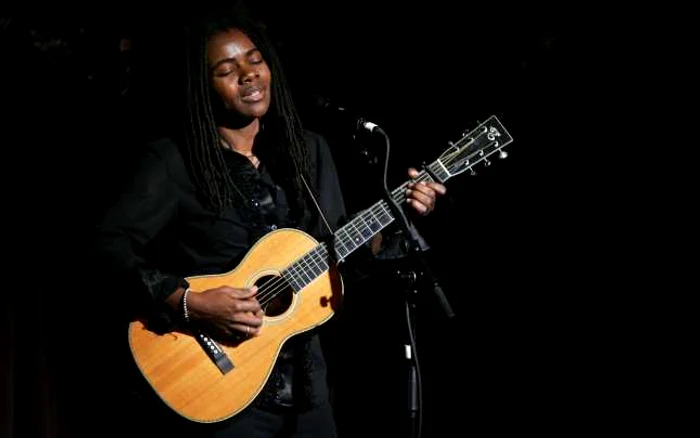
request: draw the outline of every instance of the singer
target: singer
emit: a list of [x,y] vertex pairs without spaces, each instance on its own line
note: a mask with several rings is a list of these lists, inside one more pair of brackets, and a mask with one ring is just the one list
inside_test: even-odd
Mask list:
[[[322,242],[348,219],[329,147],[321,136],[303,129],[273,47],[241,3],[225,9],[191,12],[181,26],[182,55],[160,73],[168,74],[178,65],[184,66],[182,87],[173,91],[182,94],[179,118],[172,123],[174,129],[148,145],[128,185],[98,223],[92,246],[92,258],[103,288],[108,287],[117,308],[145,319],[148,328],[165,333],[198,328],[217,340],[246,342],[266,335],[265,315],[257,286],[246,288],[238,283],[198,291],[186,279],[192,276],[230,272],[259,241],[278,228],[299,228]],[[144,388],[123,388],[129,412],[119,416],[119,426],[128,436],[207,437],[331,437],[338,436],[326,381],[326,364],[317,332],[313,330],[291,337],[279,353],[264,388],[246,408],[227,419],[209,423],[192,421],[176,413]],[[430,213],[446,187],[437,183],[421,183],[410,186],[405,209],[416,219]],[[364,255],[360,250],[345,260],[345,265]],[[416,177],[416,169],[408,169],[408,177]]]

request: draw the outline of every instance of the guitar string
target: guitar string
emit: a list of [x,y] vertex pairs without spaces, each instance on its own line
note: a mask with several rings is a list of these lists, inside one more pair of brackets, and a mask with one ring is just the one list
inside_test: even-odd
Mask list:
[[[259,287],[260,293],[258,298],[262,306],[267,304],[289,286],[287,279],[283,277],[274,277]],[[308,256],[313,259],[314,263],[318,266],[316,259],[318,256],[323,263],[328,255],[327,249],[324,245],[316,247],[298,260],[290,265],[287,269],[291,268],[295,270],[294,265],[300,264],[302,270],[300,274],[304,274],[311,280],[303,286],[305,286],[326,270],[318,274],[309,275],[303,268],[304,258]],[[420,181],[433,180],[426,171],[421,171],[417,177],[411,181],[406,181],[392,192],[392,197],[398,204],[405,201],[405,192],[409,183],[416,181]],[[464,154],[458,150],[429,165],[432,171],[437,174],[441,172],[440,163],[443,167],[450,166],[455,156]],[[495,149],[488,154],[480,156],[475,162],[469,162],[473,156],[483,152],[488,147],[485,146],[475,151],[467,157],[467,162],[470,167],[483,160],[495,152],[498,148]],[[379,202],[369,209],[364,211],[356,218],[351,223],[358,231],[353,222],[357,219],[362,217],[367,212],[373,212],[376,208],[380,207],[383,213],[386,213],[384,203]],[[340,243],[344,246],[349,242],[354,242],[350,237],[346,230],[346,236],[340,236]],[[470,143],[475,141],[487,131],[485,129],[475,137],[464,137],[457,145],[461,144],[466,139],[471,139]],[[297,281],[301,276],[290,271],[293,281]],[[293,278],[295,274],[298,278]],[[500,143],[495,142],[496,146]]]
[[[325,263],[328,254],[326,246],[318,246],[290,265],[287,269],[293,269],[293,271],[289,271],[292,281],[296,282],[300,279],[305,282],[304,287],[311,282],[328,268],[325,268],[321,273],[309,275],[303,265],[306,263],[303,258],[310,257],[318,267],[317,258]],[[286,278],[276,276],[267,281],[259,287],[259,292],[258,299],[262,307],[267,304],[278,295],[289,287],[290,285]],[[411,181],[406,181],[392,192],[392,199],[398,203],[404,202],[406,189],[409,184],[416,181],[431,181],[432,179],[426,171],[421,171],[417,177]],[[350,223],[358,231],[354,223],[356,219],[361,218],[368,211],[374,214],[373,210],[381,208],[382,212],[386,214],[384,204],[380,202],[362,213]],[[445,156],[442,161],[442,165],[450,166],[453,159],[456,155],[461,154],[459,150]],[[340,243],[347,248],[346,244],[353,241],[346,231],[345,236],[339,235]],[[441,170],[439,166],[439,160],[429,165],[429,166],[434,173],[439,173]],[[475,150],[467,159],[467,164],[472,156],[477,154],[486,147]],[[466,137],[474,141],[483,135],[485,131],[474,137]],[[470,167],[486,158],[482,156],[470,165]],[[295,273],[297,264],[299,264],[301,269],[301,274]],[[310,281],[306,282],[302,276],[305,275]]]
[[[324,244],[315,248],[287,268],[293,282],[304,283],[308,284],[329,267],[325,267],[321,273],[317,274],[313,271],[309,272],[308,267],[311,265],[304,260],[309,257],[318,267],[318,262],[325,263],[328,255],[328,251]],[[289,284],[286,278],[275,276],[259,287],[258,299],[261,305],[267,304],[280,293],[288,288]],[[386,209],[380,204],[370,209],[366,210],[363,215],[369,212],[375,213],[376,212],[386,214]],[[352,239],[347,236],[339,235],[339,240],[341,244],[347,248],[347,244],[351,242],[355,243]]]
[[[296,272],[290,272],[293,281],[297,282],[300,278],[303,283],[308,284],[328,269],[327,267],[317,274],[311,268],[311,275],[307,270],[312,262],[318,266],[318,261],[325,263],[328,255],[327,248],[322,245],[315,248],[290,265],[287,269],[291,268]],[[267,304],[278,295],[289,287],[289,282],[282,276],[275,276],[259,286],[258,300],[262,306]],[[414,180],[405,182],[395,190],[392,195],[392,199],[398,203],[404,202],[406,198],[405,195],[406,188],[411,182],[420,181],[428,181],[433,179],[423,170]],[[376,210],[381,210],[380,213],[387,213],[386,208],[381,202],[364,211],[348,224],[354,227],[359,236],[364,237],[357,226],[368,212],[374,215]],[[354,246],[356,243],[346,230],[345,235],[338,235],[341,244],[347,248],[346,244],[351,242]],[[293,267],[298,264],[301,269],[301,273],[296,273],[297,268]],[[306,282],[302,275],[307,276],[310,281]],[[304,261],[307,257],[311,260],[308,262]]]
[[[312,262],[318,267],[318,260],[325,264],[328,255],[326,246],[317,246],[312,250],[291,265],[287,269],[298,270],[294,266],[298,264],[301,270],[300,274],[290,271],[293,282],[298,280],[292,277],[295,275],[305,282],[303,275],[309,279],[308,284],[327,269],[327,267],[317,274],[312,268],[310,276],[308,270]],[[288,281],[283,277],[274,277],[260,287],[261,291],[259,299],[263,305],[268,303],[289,286]],[[393,191],[392,198],[398,203],[404,202],[406,189],[410,182],[432,180],[431,176],[425,171],[421,171],[417,177],[411,181],[407,181]],[[359,215],[349,223],[355,230],[359,236],[364,237],[361,230],[357,228],[357,224],[362,220],[368,211],[374,215],[373,210],[379,207],[386,214],[384,203],[377,204]],[[445,156],[444,162],[436,161],[428,166],[435,173],[441,171],[440,165],[446,170],[445,163],[449,166],[456,155],[460,154],[459,150]],[[340,243],[347,249],[346,243],[355,242],[346,229],[345,236],[340,236]],[[456,144],[461,144],[468,139],[470,143],[482,136],[486,132],[486,128],[474,137],[466,136]],[[475,150],[467,159],[467,164],[470,157],[480,152]],[[473,165],[482,160],[483,156],[471,165]],[[307,257],[310,261],[306,262]],[[266,289],[266,286],[272,289]]]
[[[316,273],[312,268],[310,276],[308,269],[312,262],[318,267],[320,262],[325,263],[328,255],[327,249],[324,245],[315,248],[290,266],[292,270],[288,271],[294,282],[301,280],[307,284],[311,282],[318,276],[324,272],[329,267],[325,267],[320,273]],[[259,287],[261,291],[258,298],[262,305],[266,305],[280,293],[288,288],[289,283],[285,277],[274,277]],[[423,171],[413,180],[406,182],[393,191],[393,199],[397,202],[403,202],[405,199],[405,189],[411,182],[418,181],[428,181],[433,180],[427,172]],[[357,224],[365,219],[368,212],[375,216],[375,210],[379,208],[381,214],[387,214],[386,208],[383,203],[377,203],[372,207],[364,211],[350,223],[362,237],[362,232],[357,228]],[[346,236],[340,235],[340,243],[347,248],[346,244],[349,242],[355,242],[346,231]],[[436,162],[430,165],[433,171],[441,171],[440,165]],[[298,264],[302,272],[296,273],[297,269],[293,266]],[[308,278],[308,283],[304,277]],[[307,257],[310,261],[306,262]]]
[[[299,264],[302,273],[289,272],[298,278],[291,278],[295,281],[300,279],[308,284],[329,268],[325,267],[318,275],[312,268],[310,272],[314,275],[309,275],[309,268],[312,262],[317,266],[319,266],[318,262],[326,263],[328,252],[325,246],[315,248],[290,266],[295,272],[294,264]],[[258,299],[263,306],[268,303],[289,286],[287,280],[283,277],[274,277],[259,287],[261,292]],[[386,208],[381,202],[369,209],[364,211],[355,219],[350,223],[362,237],[362,232],[355,226],[370,213],[374,216],[375,210],[380,209],[380,213],[387,213]],[[408,181],[400,187],[394,190],[394,200],[401,203],[406,192],[402,188],[408,185]],[[430,176],[423,171],[414,181],[420,181],[431,180]],[[356,242],[351,238],[345,237],[341,235],[340,240],[343,245],[349,242]],[[304,274],[309,280],[308,282],[303,278]],[[310,261],[306,262],[307,257]]]
[[[299,264],[301,269],[301,274],[291,272],[292,276],[295,275],[305,282],[304,275],[309,279],[308,284],[327,269],[325,268],[318,274],[312,271],[313,275],[309,275],[308,268],[312,262],[318,266],[318,261],[325,263],[328,254],[325,246],[315,248],[290,266],[295,272],[294,264]],[[261,293],[258,298],[262,305],[266,304],[281,292],[287,289],[288,283],[284,277],[275,277],[260,286]],[[387,213],[386,208],[381,202],[371,208],[363,212],[349,223],[356,229],[362,237],[361,231],[357,229],[356,224],[367,215],[368,212],[374,214],[376,209],[380,209],[380,213]],[[403,186],[394,190],[394,200],[400,203],[406,190],[401,190]],[[355,242],[346,232],[346,236],[340,235],[340,243],[347,248],[346,243]],[[428,180],[431,178],[426,173],[422,173],[415,179],[419,181]],[[312,260],[307,263],[304,258],[309,258]]]

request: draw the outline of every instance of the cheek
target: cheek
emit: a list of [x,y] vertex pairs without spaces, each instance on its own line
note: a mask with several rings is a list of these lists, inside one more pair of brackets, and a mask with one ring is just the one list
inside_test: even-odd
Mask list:
[[267,66],[264,67],[266,68],[261,69],[260,74],[260,78],[269,86],[271,83],[271,72]]
[[235,100],[237,93],[236,88],[228,84],[223,81],[214,81],[213,86],[212,87],[216,95],[217,95],[227,108],[231,106]]

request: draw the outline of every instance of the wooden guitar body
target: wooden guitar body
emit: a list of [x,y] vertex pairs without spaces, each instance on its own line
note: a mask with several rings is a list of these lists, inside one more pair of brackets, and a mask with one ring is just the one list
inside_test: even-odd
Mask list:
[[[283,308],[265,316],[260,336],[224,343],[219,339],[215,343],[231,362],[232,369],[224,373],[206,352],[212,339],[199,339],[197,334],[180,331],[158,334],[148,330],[142,321],[131,321],[128,334],[131,351],[138,367],[151,386],[165,403],[186,418],[199,422],[217,422],[233,416],[249,405],[264,387],[283,344],[294,335],[307,331],[328,321],[333,315],[342,298],[343,290],[342,280],[333,265],[298,292],[286,284],[286,290],[279,295]],[[192,294],[223,285],[234,287],[250,287],[255,284],[283,283],[279,273],[319,243],[305,232],[291,229],[278,229],[261,238],[234,270],[223,274],[189,277]]]

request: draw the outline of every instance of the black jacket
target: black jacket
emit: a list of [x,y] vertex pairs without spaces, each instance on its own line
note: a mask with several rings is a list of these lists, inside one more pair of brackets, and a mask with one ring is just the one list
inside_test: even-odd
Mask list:
[[[172,139],[164,138],[149,144],[128,185],[100,222],[93,246],[93,261],[113,291],[118,291],[129,315],[146,312],[150,326],[156,330],[169,331],[182,317],[164,304],[164,299],[181,286],[187,286],[186,277],[205,274],[226,272],[234,268],[258,239],[275,228],[290,227],[300,228],[320,241],[329,233],[311,201],[305,218],[293,223],[288,216],[287,195],[276,183],[263,162],[257,170],[251,166],[247,159],[232,151],[224,151],[233,176],[247,182],[246,191],[251,197],[249,207],[232,208],[220,214],[207,209],[199,199],[178,146]],[[295,372],[300,378],[297,403],[312,407],[327,398],[325,361],[321,352],[318,336],[311,332],[289,342],[280,355],[280,360],[257,403],[267,405],[285,403],[280,394],[290,373]],[[335,230],[346,216],[344,201],[331,153],[323,137],[308,131],[304,134],[312,161],[312,178],[309,182],[330,225]],[[284,363],[291,365],[280,371]]]

